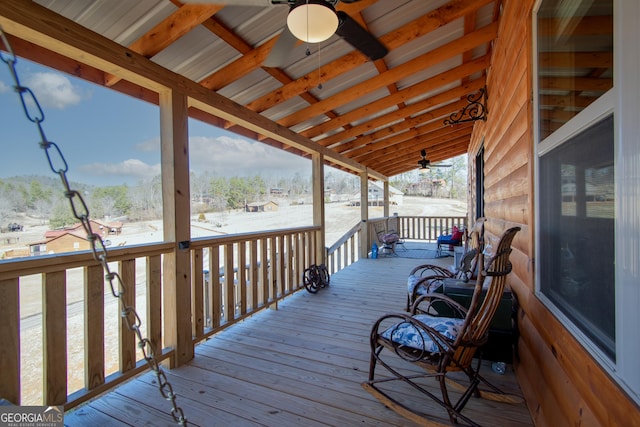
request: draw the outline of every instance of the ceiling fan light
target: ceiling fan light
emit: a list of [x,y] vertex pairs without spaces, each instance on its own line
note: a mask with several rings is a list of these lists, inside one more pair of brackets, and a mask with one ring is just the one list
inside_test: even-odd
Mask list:
[[338,17],[332,5],[322,0],[300,0],[294,4],[287,17],[287,25],[291,33],[300,40],[310,43],[318,43],[326,40],[332,36],[338,27]]

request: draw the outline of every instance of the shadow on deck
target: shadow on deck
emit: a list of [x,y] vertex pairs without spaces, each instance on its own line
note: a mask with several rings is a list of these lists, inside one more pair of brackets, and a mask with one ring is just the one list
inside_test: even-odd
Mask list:
[[[165,371],[178,397],[176,402],[184,411],[190,425],[207,426],[346,426],[363,425],[386,426],[410,426],[415,424],[389,410],[361,388],[360,384],[367,379],[369,359],[369,332],[374,320],[384,313],[403,310],[406,302],[406,277],[411,268],[425,260],[388,257],[375,260],[363,259],[333,275],[330,286],[313,295],[302,290],[278,304],[278,309],[265,310],[217,335],[196,347],[196,356],[191,362],[179,368]],[[65,426],[99,425],[164,426],[176,425],[169,413],[170,403],[161,398],[152,373],[146,373],[83,406],[65,415]],[[483,426],[533,426],[526,404],[512,405],[472,399],[464,412]],[[508,365],[506,376],[496,376],[487,365],[482,373],[504,388],[519,394],[515,375]],[[430,402],[421,402],[425,411],[439,416],[443,424],[448,424],[446,412]],[[452,257],[427,262],[452,263]],[[415,393],[408,392],[406,398],[411,401]]]

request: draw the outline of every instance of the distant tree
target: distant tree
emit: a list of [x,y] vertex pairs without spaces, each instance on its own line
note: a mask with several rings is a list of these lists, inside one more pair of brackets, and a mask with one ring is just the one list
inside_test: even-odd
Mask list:
[[204,203],[204,197],[208,194],[210,177],[206,172],[198,175],[194,172],[190,172],[190,183],[191,199],[196,202],[200,203]]
[[253,194],[252,199],[256,201],[262,200],[267,193],[267,189],[266,184],[262,177],[258,175],[256,175],[249,179],[247,185],[251,190]]
[[77,223],[78,221],[74,216],[71,208],[69,203],[66,199],[64,200],[59,200],[55,203],[50,219],[49,224],[50,228],[54,229],[61,228],[66,226],[70,226]]
[[124,185],[119,186],[99,187],[92,194],[92,201],[94,205],[94,217],[110,217],[124,215],[128,215],[132,204],[129,195],[128,186]]
[[214,210],[219,211],[224,211],[227,207],[227,194],[229,190],[229,184],[225,178],[217,177],[212,177],[209,181],[209,193]]
[[229,188],[227,194],[227,205],[230,209],[234,209],[243,208],[247,200],[247,194],[250,193],[250,189],[249,184],[246,178],[238,177],[232,177],[229,181]]
[[129,213],[129,217],[134,220],[145,220],[162,218],[162,195],[161,178],[158,176],[150,180],[142,182],[137,186],[131,189],[129,196],[131,203],[131,208]]

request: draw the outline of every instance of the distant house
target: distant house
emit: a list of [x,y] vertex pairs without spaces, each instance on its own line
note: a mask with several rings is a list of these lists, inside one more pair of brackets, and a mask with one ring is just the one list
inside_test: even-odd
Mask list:
[[90,250],[91,246],[89,242],[86,238],[86,234],[83,229],[82,231],[65,231],[42,241],[31,243],[29,245],[29,251],[31,256],[79,251]]
[[279,207],[277,203],[272,201],[265,202],[257,202],[246,204],[245,208],[246,212],[264,212],[277,211]]
[[287,197],[288,195],[288,191],[283,188],[270,188],[269,192],[271,196],[278,197]]
[[[117,235],[121,234],[123,226],[123,222],[111,222],[109,223],[91,219],[89,222],[92,233],[100,235],[101,237],[105,237],[108,235]],[[59,236],[69,232],[80,234],[86,236],[86,233],[82,224],[78,223],[71,226],[45,232],[45,239]]]
[[[29,244],[29,253],[31,256],[87,250],[91,249],[91,245],[87,239],[87,233],[81,223],[60,229],[45,231],[44,240],[35,242]],[[122,232],[123,222],[117,222],[109,223],[97,220],[89,220],[91,232],[98,235],[104,239],[110,235],[118,235]]]
[[[368,206],[384,206],[384,185],[380,182],[370,182],[368,186]],[[389,188],[389,201],[390,205],[401,205],[403,200],[403,192],[390,185]],[[360,206],[360,193],[358,192],[351,197],[350,202],[352,206]]]

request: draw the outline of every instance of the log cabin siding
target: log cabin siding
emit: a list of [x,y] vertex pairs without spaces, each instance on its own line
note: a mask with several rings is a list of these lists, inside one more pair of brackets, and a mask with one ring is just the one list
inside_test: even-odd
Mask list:
[[[493,47],[492,65],[488,73],[487,85],[489,114],[486,123],[477,123],[469,147],[470,177],[475,177],[473,160],[481,147],[485,150],[484,181],[485,215],[488,219],[487,228],[488,235],[497,235],[505,228],[517,225],[523,228],[514,241],[512,258],[514,268],[508,282],[519,303],[517,323],[520,334],[517,347],[517,374],[535,424],[541,426],[575,425],[588,426],[640,425],[640,412],[637,406],[536,296],[533,269],[535,241],[534,218],[534,167],[532,63],[532,14],[535,0],[504,0],[498,38]],[[475,206],[475,191],[470,191],[469,206]],[[469,189],[476,188],[473,179]]]

